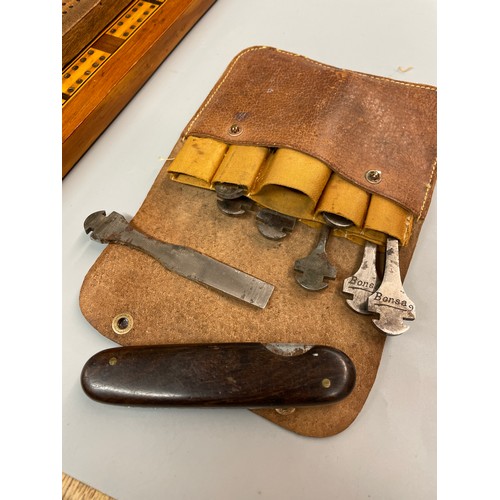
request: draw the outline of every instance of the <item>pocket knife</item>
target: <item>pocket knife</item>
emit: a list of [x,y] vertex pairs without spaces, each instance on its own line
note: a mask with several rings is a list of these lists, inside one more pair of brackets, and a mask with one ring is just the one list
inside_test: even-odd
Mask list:
[[355,386],[356,374],[354,364],[346,354],[334,348],[320,345],[241,343],[213,343],[209,344],[192,344],[118,347],[101,351],[90,358],[82,369],[81,382],[84,391],[90,398],[103,403],[133,406],[182,407],[210,407],[287,408],[328,404],[338,402],[349,395]]

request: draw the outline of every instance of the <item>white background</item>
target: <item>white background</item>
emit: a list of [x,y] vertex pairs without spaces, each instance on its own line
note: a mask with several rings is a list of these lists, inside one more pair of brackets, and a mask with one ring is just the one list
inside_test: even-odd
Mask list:
[[[119,499],[176,498],[320,498],[434,498],[436,481],[436,411],[435,407],[436,297],[436,195],[404,286],[419,307],[419,317],[408,333],[387,343],[376,383],[359,418],[339,436],[318,440],[298,437],[245,410],[150,410],[109,407],[89,401],[80,391],[78,377],[82,365],[94,352],[111,345],[88,325],[79,312],[77,298],[82,279],[102,249],[88,241],[81,226],[86,215],[99,208],[134,215],[182,129],[234,54],[249,45],[264,44],[296,52],[331,65],[422,83],[436,84],[435,3],[431,1],[219,1],[189,34],[63,182],[60,207],[60,119],[58,21],[52,27],[52,36],[44,57],[32,58],[33,47],[5,53],[4,67],[17,77],[4,80],[4,172],[7,176],[2,203],[4,247],[4,353],[1,371],[4,404],[2,440],[6,463],[3,487],[10,498],[59,497],[62,470]],[[489,458],[498,448],[497,370],[496,282],[498,277],[493,245],[473,246],[462,240],[464,226],[480,237],[490,234],[467,203],[457,218],[458,200],[471,199],[479,205],[497,200],[495,184],[481,182],[488,169],[498,169],[496,116],[498,69],[492,49],[499,46],[494,17],[483,5],[455,2],[453,11],[441,7],[440,68],[440,164],[438,187],[440,206],[440,307],[439,323],[440,371],[440,493],[445,498],[493,498],[498,495],[496,461]],[[35,16],[33,24],[24,32],[38,34],[45,15]],[[476,273],[489,277],[476,283],[468,262],[474,260]],[[7,28],[2,34],[5,48],[15,39]],[[397,67],[414,66],[408,73],[399,73]],[[60,14],[57,4],[51,14],[55,20]],[[495,213],[493,206],[483,209],[483,213]]]

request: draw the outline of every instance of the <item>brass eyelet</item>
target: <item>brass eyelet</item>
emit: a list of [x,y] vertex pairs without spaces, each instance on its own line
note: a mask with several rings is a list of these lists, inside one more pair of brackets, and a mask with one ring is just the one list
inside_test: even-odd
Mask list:
[[115,333],[119,335],[123,335],[128,333],[133,327],[133,317],[128,313],[120,313],[113,318],[112,323],[112,328]]

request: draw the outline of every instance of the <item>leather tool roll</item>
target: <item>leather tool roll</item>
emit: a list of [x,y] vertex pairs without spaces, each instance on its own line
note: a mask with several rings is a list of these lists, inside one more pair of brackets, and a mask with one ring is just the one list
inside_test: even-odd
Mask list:
[[[304,408],[283,416],[270,409],[253,411],[280,426],[305,436],[328,437],[347,428],[359,414],[373,384],[386,337],[376,329],[370,316],[357,314],[346,306],[342,282],[359,268],[366,239],[382,245],[387,234],[398,238],[402,245],[400,253],[401,277],[405,277],[428,208],[436,180],[436,87],[403,82],[328,66],[300,56],[268,47],[251,47],[235,57],[183,132],[133,220],[131,225],[157,239],[191,247],[276,286],[266,309],[258,310],[165,270],[157,261],[138,251],[114,244],[106,247],[84,279],[79,302],[84,316],[101,334],[122,345],[171,344],[211,342],[283,342],[330,345],[350,356],[357,370],[357,385],[346,399],[334,405]],[[335,230],[331,244],[338,277],[322,292],[310,292],[299,287],[293,277],[294,260],[309,253],[316,241],[324,210],[350,218],[356,225],[345,230]],[[248,197],[260,205],[296,216],[302,221],[284,241],[267,240],[257,230],[253,214],[230,218],[218,209],[214,189],[218,181],[246,187]],[[123,313],[133,318],[133,328],[125,334],[115,333],[112,322]],[[378,177],[370,177],[369,171],[379,171]]]

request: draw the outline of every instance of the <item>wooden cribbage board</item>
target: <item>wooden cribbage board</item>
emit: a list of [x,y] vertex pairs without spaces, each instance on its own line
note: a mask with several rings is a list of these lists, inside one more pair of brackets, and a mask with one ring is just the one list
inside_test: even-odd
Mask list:
[[144,0],[123,2],[72,0],[63,3],[62,142],[62,178],[66,175],[192,27],[213,4],[216,0]]
[[75,57],[104,30],[111,20],[116,18],[130,3],[130,0],[66,0],[62,2],[62,69],[68,66]]

